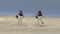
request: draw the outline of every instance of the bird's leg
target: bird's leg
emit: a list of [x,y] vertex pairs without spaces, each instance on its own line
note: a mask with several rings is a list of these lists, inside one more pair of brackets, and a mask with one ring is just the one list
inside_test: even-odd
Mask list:
[[39,18],[38,21],[38,23],[40,26],[39,22]]
[[22,18],[20,18],[20,25],[22,22]]
[[19,23],[19,18],[18,20],[18,25]]

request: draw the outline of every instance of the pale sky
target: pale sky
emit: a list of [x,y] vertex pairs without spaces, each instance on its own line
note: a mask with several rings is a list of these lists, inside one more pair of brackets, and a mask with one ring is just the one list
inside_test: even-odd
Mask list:
[[0,15],[8,15],[15,16],[21,9],[23,12],[25,17],[26,16],[34,16],[36,12],[36,11],[41,10],[44,17],[45,16],[58,17],[60,17],[60,0],[0,0]]

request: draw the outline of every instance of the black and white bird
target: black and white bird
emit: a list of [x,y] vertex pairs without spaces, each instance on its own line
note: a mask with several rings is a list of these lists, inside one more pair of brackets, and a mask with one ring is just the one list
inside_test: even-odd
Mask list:
[[18,20],[18,25],[20,23],[21,25],[22,21],[23,17],[24,18],[22,10],[20,10],[18,14],[17,13],[16,17]]
[[41,24],[43,24],[42,18],[43,16],[41,11],[39,11],[35,14],[37,15],[35,16],[38,20],[38,25],[40,20]]

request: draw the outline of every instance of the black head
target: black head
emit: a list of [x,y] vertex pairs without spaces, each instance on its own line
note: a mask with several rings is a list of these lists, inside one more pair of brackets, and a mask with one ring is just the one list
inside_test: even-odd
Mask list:
[[22,11],[22,10],[20,10],[19,12],[21,15]]
[[40,11],[38,11],[38,16],[42,16],[42,12]]
[[22,10],[20,10],[19,15],[22,16],[23,16],[23,14]]
[[38,11],[38,13],[41,13],[41,11]]

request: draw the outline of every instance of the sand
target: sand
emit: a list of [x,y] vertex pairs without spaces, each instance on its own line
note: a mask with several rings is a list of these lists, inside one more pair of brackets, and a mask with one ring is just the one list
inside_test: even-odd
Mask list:
[[13,16],[0,16],[0,34],[60,34],[60,18],[48,17],[41,18],[43,19],[41,20],[45,23],[43,24],[42,25],[40,21],[40,25],[37,24],[37,19],[34,17],[24,17],[22,20],[22,24],[18,24],[17,18],[16,18]]

